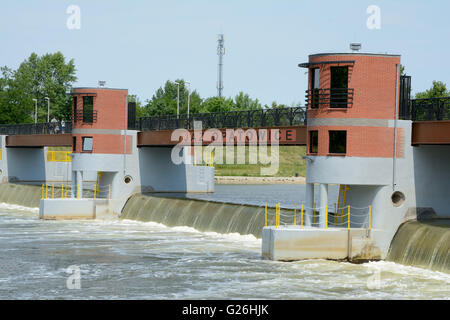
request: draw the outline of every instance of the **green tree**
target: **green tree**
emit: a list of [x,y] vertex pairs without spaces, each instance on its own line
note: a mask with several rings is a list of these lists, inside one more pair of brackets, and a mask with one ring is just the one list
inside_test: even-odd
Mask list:
[[13,71],[5,67],[2,68],[0,108],[2,114],[0,122],[5,123],[15,123],[32,122],[34,118],[34,114],[35,104],[33,99],[37,99],[38,103],[38,122],[45,122],[47,119],[47,108],[48,104],[45,97],[49,97],[50,101],[50,119],[54,116],[58,119],[64,118],[70,119],[72,111],[72,97],[67,93],[71,91],[72,85],[76,80],[75,72],[76,72],[73,59],[67,62],[61,51],[53,54],[46,54],[40,57],[36,53],[32,53],[29,58],[22,62],[17,70]]
[[[147,116],[153,116],[175,114],[177,113],[177,95],[178,85],[175,83],[167,80],[164,87],[160,87],[152,97],[151,99],[146,101],[143,113]],[[188,98],[189,91],[186,87],[185,81],[181,79],[177,79],[176,82],[180,83],[180,114],[187,114]],[[199,94],[195,90],[190,93],[190,113],[198,113],[201,109],[202,100]]]
[[250,98],[248,94],[244,94],[241,90],[238,95],[236,95],[234,99],[235,103],[235,110],[247,110],[262,109],[261,103],[257,100],[259,99],[254,99]]
[[217,97],[211,97],[204,100],[201,106],[201,112],[226,112],[235,110],[235,105],[233,101],[233,99],[229,98],[219,97],[215,96]]
[[6,67],[1,67],[0,90],[0,123],[4,124],[25,123],[33,121],[32,115],[34,112],[34,103],[32,99],[23,93],[20,87],[14,82],[14,71]]
[[432,86],[431,88],[422,92],[420,92],[416,93],[415,97],[416,99],[431,98],[445,97],[450,96],[450,91],[447,90],[446,86],[443,82],[439,81],[433,81]]

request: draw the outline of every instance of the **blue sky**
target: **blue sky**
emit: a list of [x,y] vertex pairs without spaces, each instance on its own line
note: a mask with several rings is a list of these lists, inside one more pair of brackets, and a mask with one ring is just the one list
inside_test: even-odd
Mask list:
[[[448,17],[450,1],[379,1],[273,0],[214,0],[167,0],[163,1],[119,0],[73,0],[69,1],[45,0],[2,0],[0,7],[0,64],[15,68],[34,51],[39,54],[60,51],[67,57],[75,60],[78,80],[75,86],[97,86],[97,80],[107,80],[107,87],[128,88],[131,94],[137,94],[142,101],[148,99],[166,80],[185,79],[204,97],[216,95],[217,67],[217,33],[224,33],[226,52],[224,59],[224,96],[233,96],[242,90],[266,104],[275,101],[286,104],[301,101],[303,105],[306,86],[305,70],[297,67],[298,63],[306,62],[309,54],[325,52],[349,52],[349,42],[362,42],[363,52],[400,54],[407,73],[412,76],[413,93],[430,87],[432,80],[442,80],[450,86],[450,63],[449,54],[450,23]],[[81,8],[81,30],[69,30],[66,26],[68,6],[74,4]],[[381,11],[381,29],[369,30],[365,24],[369,16],[365,11],[369,5],[378,5]]]

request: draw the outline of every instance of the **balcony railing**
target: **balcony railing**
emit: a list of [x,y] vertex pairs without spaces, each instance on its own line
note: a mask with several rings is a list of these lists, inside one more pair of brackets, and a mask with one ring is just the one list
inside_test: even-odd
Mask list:
[[305,98],[307,107],[312,109],[325,107],[326,108],[347,108],[353,105],[354,88],[322,88],[320,89],[316,89],[306,90]]
[[184,114],[179,116],[179,118],[175,115],[167,115],[151,117],[140,117],[135,127],[139,130],[143,131],[148,130],[171,130],[180,128],[193,129],[193,121],[202,121],[202,129],[215,128],[251,128],[258,127],[287,126],[302,125],[306,124],[306,115],[304,107],[295,107],[293,108],[282,108],[255,110],[226,112],[208,113],[191,114],[189,118]]
[[85,123],[93,123],[97,122],[97,110],[90,110],[92,111],[86,110],[77,110],[73,117],[73,121],[76,122],[81,121]]
[[410,100],[408,106],[402,109],[399,115],[399,119],[418,121],[429,121],[450,120],[450,97],[443,97],[439,98],[414,99]]

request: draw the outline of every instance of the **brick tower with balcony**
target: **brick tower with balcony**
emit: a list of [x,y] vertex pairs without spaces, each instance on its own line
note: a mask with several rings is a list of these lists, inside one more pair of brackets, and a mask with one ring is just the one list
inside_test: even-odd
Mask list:
[[[342,207],[350,205],[355,208],[354,217],[351,221],[352,227],[361,227],[368,222],[368,206],[371,205],[371,223],[374,228],[394,230],[390,225],[398,225],[402,220],[405,208],[402,204],[406,193],[409,201],[414,201],[414,191],[409,183],[401,183],[407,179],[397,168],[403,160],[405,169],[411,165],[404,157],[405,139],[410,133],[410,122],[399,123],[397,114],[400,71],[400,55],[354,53],[310,54],[308,62],[298,65],[308,69],[308,88],[306,92],[307,112],[306,198],[307,218],[315,215],[312,208],[316,205],[318,210],[317,225],[324,228],[338,220],[332,218],[344,211]],[[330,185],[339,186],[339,199],[328,199]],[[386,218],[385,212],[396,210],[403,207],[397,217]],[[346,196],[345,204],[340,193],[343,186]]]
[[[118,191],[114,182],[116,180],[126,173],[126,157],[132,153],[132,144],[133,140],[131,132],[127,131],[128,127],[127,119],[128,115],[128,90],[124,89],[94,88],[74,88],[72,93],[73,99],[72,135],[73,139],[72,182],[72,197],[81,198],[83,193],[83,181],[95,179],[100,192],[107,193],[111,192],[105,190],[108,186],[113,185],[111,197]],[[95,177],[95,173],[100,173],[100,176]]]

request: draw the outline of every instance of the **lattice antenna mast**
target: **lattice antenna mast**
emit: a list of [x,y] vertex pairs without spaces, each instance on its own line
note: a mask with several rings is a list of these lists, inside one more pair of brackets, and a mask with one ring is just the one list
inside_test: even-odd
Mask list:
[[223,34],[219,34],[218,36],[218,40],[217,53],[219,57],[218,66],[218,71],[217,92],[218,97],[222,97],[223,85],[223,56],[225,53],[224,42],[224,38]]

